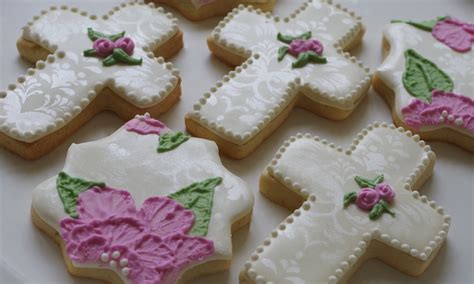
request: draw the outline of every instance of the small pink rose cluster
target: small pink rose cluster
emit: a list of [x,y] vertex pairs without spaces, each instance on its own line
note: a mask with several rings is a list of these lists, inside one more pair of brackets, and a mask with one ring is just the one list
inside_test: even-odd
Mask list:
[[96,52],[97,56],[102,57],[106,57],[112,54],[115,48],[119,48],[126,52],[130,57],[133,53],[135,45],[132,39],[128,37],[124,37],[117,39],[115,42],[107,38],[100,38],[94,41],[93,46],[93,48]]
[[321,42],[317,40],[313,39],[294,39],[290,44],[288,49],[289,53],[295,57],[296,57],[300,56],[298,55],[305,52],[312,51],[319,55],[322,55],[323,51],[323,46]]
[[356,204],[359,208],[366,211],[370,211],[380,200],[385,200],[388,204],[392,203],[395,197],[395,193],[391,187],[391,186],[385,183],[380,183],[375,186],[375,188],[365,188],[361,189],[357,195]]

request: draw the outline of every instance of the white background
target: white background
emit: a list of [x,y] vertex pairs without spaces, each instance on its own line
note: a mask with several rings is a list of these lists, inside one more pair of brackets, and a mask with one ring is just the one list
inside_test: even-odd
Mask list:
[[[0,283],[97,283],[96,281],[74,278],[68,275],[59,250],[54,242],[34,228],[30,220],[31,191],[39,183],[56,174],[62,169],[66,152],[70,144],[95,140],[109,135],[124,123],[112,113],[106,112],[94,118],[53,152],[37,161],[26,161],[0,148]],[[473,220],[474,162],[473,155],[454,146],[432,142],[432,147],[438,157],[433,176],[420,190],[430,198],[438,202],[453,219],[447,242],[431,265],[421,277],[415,278],[409,277],[375,260],[368,261],[354,276],[350,284],[373,283],[439,283],[464,284],[473,283],[473,239],[474,233]],[[258,193],[258,180],[260,174],[284,140],[298,132],[308,132],[325,138],[343,146],[348,146],[359,131],[373,121],[391,121],[387,104],[371,89],[367,98],[347,120],[340,122],[329,121],[297,108],[285,123],[247,159],[238,162],[223,157],[224,166],[245,180],[256,196],[253,218],[250,227],[238,231],[233,237],[234,257],[231,270],[195,280],[192,284],[205,283],[238,283],[238,273],[246,260],[257,246],[290,212],[272,203]],[[338,0],[343,4],[363,17],[367,30],[363,43],[352,52],[374,70],[382,61],[381,51],[382,27],[392,19],[424,20],[447,14],[474,23],[474,1],[469,0]],[[220,19],[216,18],[193,24],[175,13],[180,20],[180,28],[184,31],[185,48],[171,60],[182,71],[182,100],[167,113],[158,117],[172,129],[184,130],[184,116],[201,95],[232,69],[210,55],[205,40]],[[0,89],[4,89],[28,68],[34,66],[19,57],[15,45],[21,29],[32,17],[51,5],[69,4],[99,15],[103,14],[121,1],[113,0],[93,0],[71,1],[47,0],[0,0]],[[304,0],[277,0],[276,13],[285,16],[301,4]]]

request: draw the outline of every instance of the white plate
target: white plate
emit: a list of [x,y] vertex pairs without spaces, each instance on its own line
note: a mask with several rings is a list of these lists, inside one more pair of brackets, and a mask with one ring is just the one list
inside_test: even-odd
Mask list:
[[[31,191],[37,184],[54,175],[63,167],[66,151],[70,144],[94,140],[107,136],[116,130],[123,122],[112,113],[103,113],[96,117],[53,152],[38,161],[29,162],[0,149],[0,283],[98,283],[94,281],[71,277],[67,273],[59,250],[54,242],[34,228],[30,220]],[[464,284],[473,283],[473,250],[474,156],[453,146],[441,143],[430,143],[438,156],[434,175],[423,187],[421,191],[440,204],[453,219],[447,243],[432,264],[421,277],[411,278],[377,261],[369,261],[355,275],[350,284],[375,283],[439,283]],[[303,110],[295,110],[286,122],[248,158],[240,162],[223,158],[225,166],[247,181],[255,192],[256,200],[252,222],[249,229],[242,229],[233,237],[234,259],[231,270],[195,280],[191,283],[213,284],[238,283],[238,274],[243,264],[257,246],[290,212],[270,202],[258,193],[258,183],[259,175],[284,140],[298,132],[311,132],[346,147],[361,129],[373,121],[391,121],[387,104],[372,90],[367,98],[348,120],[340,122],[328,121]],[[368,28],[362,45],[352,52],[374,70],[382,62],[381,47],[381,29],[392,19],[427,19],[446,14],[473,22],[474,1],[470,0],[342,0],[338,1],[360,15]],[[185,48],[171,60],[181,70],[183,93],[181,102],[159,118],[171,128],[177,130],[184,130],[184,115],[204,92],[231,69],[209,54],[205,40],[220,19],[216,18],[197,23],[189,22],[176,13],[185,35]],[[55,1],[51,0],[0,0],[0,90],[4,88],[33,65],[19,58],[15,45],[21,29],[32,17],[51,5],[67,4],[100,15],[122,1],[108,0]],[[279,15],[287,14],[304,0],[280,0],[275,9]]]

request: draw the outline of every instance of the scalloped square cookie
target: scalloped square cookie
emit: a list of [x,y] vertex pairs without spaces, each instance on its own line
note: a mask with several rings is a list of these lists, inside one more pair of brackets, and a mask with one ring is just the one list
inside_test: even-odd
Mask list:
[[378,69],[374,77],[374,88],[391,106],[394,123],[409,129],[419,134],[423,139],[443,141],[457,145],[469,151],[474,153],[474,53],[472,46],[474,39],[474,24],[448,17],[439,18],[425,21],[394,21],[384,29],[384,43],[383,48],[386,58],[384,62]]
[[69,150],[63,170],[57,175],[40,184],[33,192],[32,209],[32,218],[35,225],[60,245],[68,271],[73,275],[98,279],[113,283],[183,283],[198,276],[228,269],[232,258],[232,232],[250,222],[253,203],[253,194],[243,181],[228,171],[221,163],[216,145],[211,141],[190,137],[180,132],[174,132],[147,114],[131,120],[109,137],[93,142],[72,145]]

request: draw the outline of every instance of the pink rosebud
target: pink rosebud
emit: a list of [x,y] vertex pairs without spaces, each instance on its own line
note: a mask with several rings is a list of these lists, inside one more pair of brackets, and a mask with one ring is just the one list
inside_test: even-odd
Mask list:
[[115,47],[115,46],[114,42],[106,38],[100,38],[93,42],[93,48],[96,52],[97,56],[102,57],[106,57],[112,54],[113,50]]
[[115,42],[115,47],[124,50],[127,54],[131,56],[133,54],[134,48],[134,43],[132,39],[128,37],[124,37],[119,39]]
[[317,40],[313,39],[306,40],[302,39],[296,39],[291,42],[291,43],[288,50],[290,54],[296,57],[301,53],[309,51],[312,51],[318,54],[318,55],[322,55],[323,51],[323,47],[322,43]]
[[381,183],[376,185],[375,190],[376,191],[379,193],[381,199],[383,199],[388,203],[392,203],[395,197],[395,193],[390,185],[389,185],[385,183]]
[[369,211],[378,203],[380,199],[380,195],[378,191],[370,188],[362,188],[357,195],[356,204],[360,209],[364,210]]

